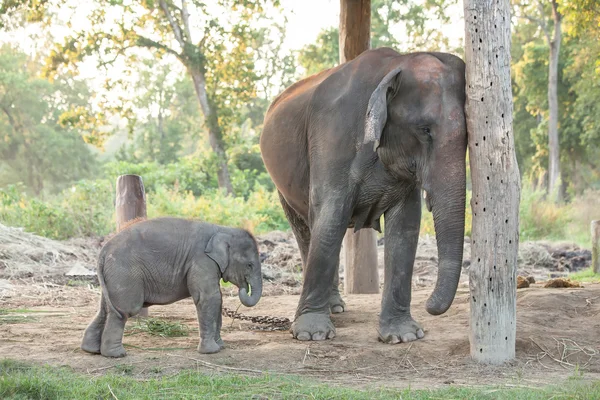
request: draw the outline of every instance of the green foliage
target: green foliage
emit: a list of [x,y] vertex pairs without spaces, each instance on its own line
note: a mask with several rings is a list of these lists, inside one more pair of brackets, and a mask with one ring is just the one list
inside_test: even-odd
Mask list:
[[600,282],[600,274],[598,274],[594,273],[593,269],[591,267],[574,273],[569,274],[569,278],[574,281],[585,282],[596,283]]
[[[178,398],[221,398],[236,399],[259,398],[295,399],[300,398],[323,399],[400,399],[415,400],[438,399],[497,399],[501,400],[516,399],[532,400],[554,398],[591,399],[600,397],[600,383],[596,381],[586,381],[579,379],[570,380],[559,386],[535,387],[495,386],[476,387],[452,386],[441,389],[423,390],[376,388],[357,389],[340,386],[333,386],[293,376],[271,376],[267,374],[259,377],[251,377],[242,375],[202,373],[195,370],[187,370],[168,377],[161,377],[139,380],[127,375],[132,374],[134,366],[127,364],[120,364],[113,373],[98,377],[84,376],[64,367],[36,367],[15,361],[5,359],[0,361],[0,396],[4,399],[107,399],[111,398],[128,399],[138,398],[149,399],[164,396]],[[175,394],[173,388],[177,389]]]
[[299,63],[305,70],[305,75],[309,76],[333,67],[339,63],[339,28],[335,27],[331,27],[320,32],[314,44],[309,44],[299,51],[298,56]]
[[201,220],[222,225],[242,227],[258,234],[275,230],[287,230],[289,226],[279,202],[277,194],[259,187],[251,193],[247,200],[241,197],[226,196],[222,191],[214,191],[198,197],[193,196],[192,192],[182,193],[175,190],[162,187],[154,193],[147,195],[148,207],[148,217],[155,217],[168,215]]
[[153,336],[168,337],[180,337],[189,336],[189,327],[186,325],[179,322],[171,322],[156,318],[138,318],[133,326],[125,330],[125,336],[129,336],[140,333],[146,333]]
[[[456,3],[456,0],[431,0],[424,2],[412,0],[372,0],[371,5],[371,48],[390,47],[402,52],[415,51],[436,51],[448,48],[448,40],[441,32],[439,24],[449,23],[449,18],[446,14],[447,7]],[[305,70],[305,76],[309,76],[339,64],[339,27],[325,28],[318,36],[316,43],[307,45],[298,52],[298,62]],[[397,30],[403,32],[402,36],[396,34]]]
[[569,211],[567,205],[560,205],[547,199],[547,194],[544,190],[534,189],[525,184],[522,189],[519,218],[520,218],[520,234],[521,240],[550,239],[561,239],[566,237],[566,232],[567,226],[570,221]]
[[45,189],[59,189],[75,180],[90,176],[95,169],[95,160],[80,135],[80,131],[64,126],[61,122],[74,110],[88,110],[89,105],[82,98],[87,95],[87,87],[80,82],[61,76],[53,83],[37,77],[39,66],[24,54],[8,45],[1,45],[0,50],[0,168],[5,170],[0,182],[9,183],[23,182],[29,190],[38,195]]
[[[595,162],[599,154],[597,143],[600,139],[600,44],[597,39],[600,34],[600,9],[597,2],[586,0],[565,0],[559,2],[563,19],[562,26],[564,31],[559,60],[558,92],[559,106],[559,132],[562,181],[571,196],[580,194],[589,187],[598,188],[600,184],[600,170]],[[515,145],[522,174],[529,180],[538,181],[544,188],[548,159],[548,66],[549,46],[544,27],[544,20],[549,34],[553,28],[549,3],[540,9],[535,2],[514,1],[513,6],[517,22],[512,35],[512,68],[514,103],[514,121]]]
[[20,191],[18,186],[9,186],[5,189],[0,189],[0,222],[6,225],[22,227],[27,231],[43,236],[55,239],[66,239],[72,237],[103,235],[109,233],[112,229],[114,208],[112,188],[108,181],[81,181],[61,193],[46,200],[31,197]]
[[600,191],[589,190],[569,203],[557,204],[550,200],[544,190],[533,188],[531,184],[526,181],[522,186],[520,209],[520,234],[521,240],[567,240],[589,248],[591,243],[591,236],[589,226],[591,220],[596,219],[600,216],[597,206],[597,201]]
[[[138,164],[126,165],[118,163],[123,169],[116,174],[138,172],[143,176],[145,182],[150,182],[147,187],[148,217],[173,216],[201,220],[222,225],[243,227],[257,233],[262,233],[274,230],[287,230],[289,226],[279,202],[276,192],[257,183],[252,192],[246,193],[246,197],[227,196],[213,184],[212,189],[203,188],[200,196],[195,196],[192,190],[187,187],[183,187],[186,181],[178,186],[177,180],[186,174],[173,173],[174,184],[167,181],[168,175],[163,176],[156,164]],[[19,186],[11,186],[0,190],[0,223],[11,226],[23,227],[26,231],[54,239],[64,239],[75,237],[105,235],[114,230],[114,189],[111,184],[114,180],[81,181],[59,194],[44,200],[32,197],[21,191]],[[198,187],[197,183],[190,178],[190,187]],[[128,167],[140,168],[134,171]]]

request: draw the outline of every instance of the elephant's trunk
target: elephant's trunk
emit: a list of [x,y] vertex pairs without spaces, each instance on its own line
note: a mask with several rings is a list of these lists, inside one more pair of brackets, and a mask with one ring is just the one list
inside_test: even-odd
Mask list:
[[262,277],[259,270],[258,278],[254,277],[248,280],[246,287],[241,287],[239,290],[239,298],[243,305],[247,307],[255,306],[260,299],[262,295]]
[[448,143],[456,146],[460,145],[462,151],[454,153],[454,160],[447,155],[439,161],[436,170],[437,175],[431,186],[431,193],[428,193],[427,203],[433,215],[438,251],[438,274],[435,288],[426,304],[427,311],[433,315],[440,315],[447,311],[451,305],[455,296],[461,273],[463,255],[465,220],[466,180],[465,165],[466,142],[455,143]]

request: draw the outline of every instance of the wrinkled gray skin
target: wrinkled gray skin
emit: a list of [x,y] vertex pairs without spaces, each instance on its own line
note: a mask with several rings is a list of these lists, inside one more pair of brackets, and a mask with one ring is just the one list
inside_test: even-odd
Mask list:
[[463,250],[466,181],[465,164],[467,137],[464,109],[465,97],[465,68],[462,60],[447,53],[417,53],[401,55],[388,47],[368,51],[351,61],[303,80],[286,89],[271,105],[266,116],[260,144],[264,162],[279,192],[281,202],[299,245],[305,270],[304,285],[292,329],[293,337],[302,340],[322,340],[336,335],[329,313],[343,312],[345,305],[338,291],[338,269],[341,244],[347,227],[380,229],[380,216],[385,216],[385,275],[379,326],[379,340],[390,343],[409,342],[425,336],[423,330],[410,314],[411,282],[421,218],[421,191],[426,191],[426,205],[433,214],[439,254],[439,272],[436,286],[426,305],[429,314],[443,314],[452,304],[460,275]]
[[159,218],[134,224],[116,235],[101,249],[98,262],[98,275],[102,290],[99,312],[85,331],[81,347],[85,351],[109,357],[121,357],[127,355],[122,343],[124,328],[127,318],[138,314],[142,307],[169,304],[191,296],[196,306],[200,328],[200,343],[197,351],[204,353],[215,353],[225,346],[220,336],[222,300],[219,282],[221,278],[238,286],[240,300],[246,307],[254,306],[260,299],[262,292],[262,277],[258,249],[254,237],[244,230],[175,218]]

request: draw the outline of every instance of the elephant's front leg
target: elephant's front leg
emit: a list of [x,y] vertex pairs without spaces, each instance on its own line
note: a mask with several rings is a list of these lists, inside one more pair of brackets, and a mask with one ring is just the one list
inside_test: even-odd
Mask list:
[[217,286],[217,290],[207,293],[200,294],[200,301],[196,303],[200,330],[200,343],[198,349],[199,353],[217,353],[224,345],[220,336],[222,303],[222,299],[220,291]]
[[420,190],[416,187],[407,197],[405,201],[399,204],[385,213],[385,251],[384,255],[385,267],[384,290],[382,298],[382,308],[380,316],[379,337],[381,341],[390,343],[409,342],[425,337],[421,327],[411,316],[410,310],[412,275],[418,240],[421,214]]
[[323,340],[335,337],[335,329],[330,318],[330,305],[336,271],[339,264],[339,256],[342,240],[348,224],[348,218],[342,210],[344,201],[332,201],[326,203],[330,206],[319,214],[311,230],[311,238],[306,265],[306,269],[301,297],[297,308],[296,317],[291,329],[294,337],[300,340]]

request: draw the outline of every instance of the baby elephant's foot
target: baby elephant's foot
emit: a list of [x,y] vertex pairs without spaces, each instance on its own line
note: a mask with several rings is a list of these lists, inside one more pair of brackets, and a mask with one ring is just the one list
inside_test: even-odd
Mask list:
[[202,340],[198,348],[198,352],[205,354],[210,354],[219,352],[221,350],[221,346],[213,339],[209,339],[211,340]]
[[395,319],[388,322],[380,322],[379,340],[386,343],[390,343],[394,344],[402,342],[410,342],[424,337],[424,333],[420,325],[409,316],[399,319]]
[[292,325],[291,330],[294,337],[295,338],[302,341],[331,339],[331,338],[335,337],[335,328],[328,314],[314,313],[308,313],[298,316]]
[[81,349],[86,352],[94,354],[101,354],[101,348],[99,343],[92,343],[88,342],[84,339],[81,345]]
[[125,348],[121,345],[112,347],[106,346],[102,346],[101,351],[102,356],[109,357],[118,358],[126,356],[126,352]]
[[96,354],[100,354],[101,350],[102,326],[98,326],[92,323],[85,331],[82,341],[81,345],[81,349],[89,353]]

